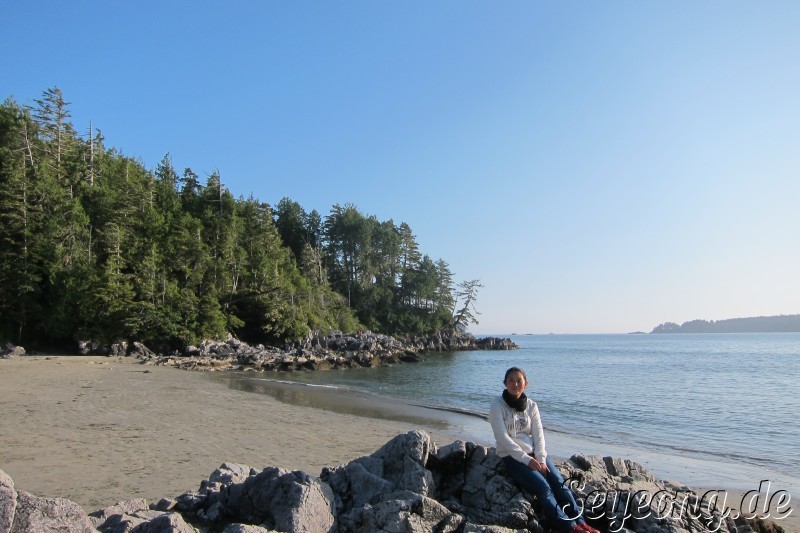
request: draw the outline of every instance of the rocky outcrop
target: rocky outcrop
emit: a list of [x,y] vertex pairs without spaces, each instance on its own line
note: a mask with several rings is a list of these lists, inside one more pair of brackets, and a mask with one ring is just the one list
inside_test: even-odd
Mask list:
[[26,355],[26,351],[24,347],[14,345],[8,342],[4,347],[0,348],[0,359],[9,359],[17,357]]
[[[372,533],[389,532],[498,533],[551,531],[534,500],[509,479],[494,449],[460,440],[439,448],[425,432],[413,431],[394,438],[374,453],[333,468],[325,468],[318,477],[303,472],[271,467],[259,471],[244,465],[224,463],[201,483],[198,490],[149,504],[143,499],[126,501],[87,515],[69,500],[37,498],[15,489],[10,478],[0,470],[0,533],[28,531],[98,531],[106,533],[141,532],[213,532],[234,533],[283,532],[332,533],[357,532]],[[775,523],[757,519],[732,518],[712,507],[706,499],[684,487],[658,480],[642,466],[629,460],[595,456],[575,456],[558,464],[590,522],[602,531],[673,532],[719,531],[725,533],[753,531],[782,532]]]
[[475,344],[477,348],[481,350],[511,350],[519,348],[514,342],[507,338],[487,337],[486,338],[476,339]]
[[13,479],[0,469],[0,533],[8,533],[11,529],[14,519],[17,503],[17,494],[14,488]]
[[492,337],[477,339],[472,334],[444,333],[438,333],[433,335],[425,337],[413,337],[408,340],[409,344],[418,350],[422,352],[462,351],[471,350],[509,350],[519,348],[511,339],[504,339]]
[[80,355],[109,355],[110,348],[95,341],[89,340],[82,340],[78,342],[78,351]]
[[478,339],[469,334],[442,334],[404,339],[368,332],[349,334],[333,332],[326,335],[319,333],[310,336],[295,346],[267,347],[261,345],[251,346],[233,337],[224,342],[206,341],[197,346],[188,346],[180,353],[158,356],[139,343],[134,343],[128,353],[148,363],[172,366],[187,369],[212,371],[217,370],[289,371],[339,369],[382,366],[400,363],[420,361],[426,354],[433,352],[488,349],[503,350],[518,348],[511,340],[494,338]]
[[[88,533],[93,532],[94,528],[85,512],[75,503],[69,500],[61,498],[43,498],[32,495],[24,491],[18,491],[10,513],[13,518],[9,533],[45,533],[55,531],[67,533]],[[7,500],[4,504],[0,502],[0,507],[11,507],[12,502]]]

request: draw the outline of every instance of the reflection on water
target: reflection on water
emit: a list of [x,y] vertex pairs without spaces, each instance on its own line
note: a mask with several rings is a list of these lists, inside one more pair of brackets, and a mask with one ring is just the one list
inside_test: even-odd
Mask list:
[[327,410],[338,413],[378,419],[393,420],[428,426],[439,429],[447,429],[453,426],[454,414],[409,404],[398,400],[361,392],[348,391],[333,387],[318,387],[294,383],[285,383],[235,372],[215,373],[212,378],[227,384],[232,389],[268,395],[284,403],[293,405]]

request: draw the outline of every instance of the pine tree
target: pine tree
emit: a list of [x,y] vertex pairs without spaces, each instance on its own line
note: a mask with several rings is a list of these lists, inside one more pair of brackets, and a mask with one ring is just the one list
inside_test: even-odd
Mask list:
[[34,127],[27,113],[10,98],[0,105],[0,340],[6,338],[18,343],[23,342],[29,321],[40,312],[41,260],[38,256],[43,218],[43,211],[35,172],[30,158],[31,146],[28,134]]
[[[44,142],[44,150],[55,169],[55,178],[61,182],[67,179],[65,167],[67,156],[75,144],[75,131],[68,119],[72,116],[67,107],[71,104],[65,101],[61,91],[57,86],[46,90],[43,94],[42,98],[35,100],[36,106],[28,106],[32,116],[38,125]],[[69,192],[70,199],[74,196],[73,183],[68,182],[64,184]]]
[[453,318],[453,326],[456,331],[464,333],[470,324],[479,324],[475,316],[479,314],[476,309],[475,305],[478,289],[483,287],[478,279],[475,280],[465,281],[458,284],[458,290],[456,293],[457,299],[463,299],[461,307],[455,314]]

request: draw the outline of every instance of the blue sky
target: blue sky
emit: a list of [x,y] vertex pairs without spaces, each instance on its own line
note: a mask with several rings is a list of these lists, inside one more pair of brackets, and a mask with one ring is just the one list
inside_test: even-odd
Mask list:
[[354,203],[362,213],[411,225],[423,252],[448,262],[457,280],[481,279],[476,333],[607,333],[649,330],[661,322],[800,313],[800,31],[800,3],[735,1],[491,2],[470,1],[404,2],[180,2],[0,1],[0,45],[5,52],[0,94],[29,104],[47,88],[58,85],[71,105],[75,129],[101,128],[107,143],[153,168],[168,151],[179,171],[188,166],[203,177],[217,169],[234,196],[254,196],[273,205],[286,196],[326,216],[333,204]]

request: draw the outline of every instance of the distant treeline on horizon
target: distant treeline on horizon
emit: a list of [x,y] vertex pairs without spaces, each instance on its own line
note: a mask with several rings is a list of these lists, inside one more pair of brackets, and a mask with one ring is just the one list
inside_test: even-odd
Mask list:
[[785,315],[761,317],[738,318],[714,321],[700,320],[691,320],[680,325],[671,322],[667,322],[655,327],[651,333],[748,333],[771,332],[800,332],[800,314],[796,315]]

